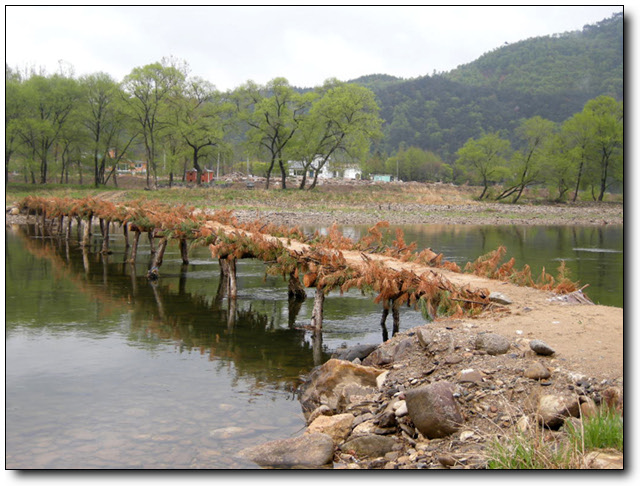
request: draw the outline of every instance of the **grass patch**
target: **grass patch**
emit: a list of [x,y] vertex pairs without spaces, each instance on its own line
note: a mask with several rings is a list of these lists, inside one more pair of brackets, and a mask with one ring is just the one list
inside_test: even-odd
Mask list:
[[601,407],[594,416],[584,418],[580,428],[572,423],[568,427],[568,432],[571,439],[576,445],[580,447],[582,452],[597,449],[614,449],[623,452],[624,443],[623,430],[623,418],[620,413],[609,407]]
[[533,427],[525,432],[520,431],[509,436],[492,441],[488,448],[488,469],[579,469],[584,468],[584,456],[591,451],[601,449],[613,449],[623,452],[623,419],[621,414],[614,409],[605,406],[600,408],[594,416],[584,417],[579,423],[568,421],[561,436],[553,435],[548,431],[538,427]]

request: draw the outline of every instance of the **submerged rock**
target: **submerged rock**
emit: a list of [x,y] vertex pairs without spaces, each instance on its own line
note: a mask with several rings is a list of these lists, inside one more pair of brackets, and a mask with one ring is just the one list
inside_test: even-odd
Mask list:
[[239,456],[264,467],[320,467],[332,462],[334,451],[334,442],[330,435],[320,433],[309,433],[296,438],[275,440],[241,450]]
[[346,442],[339,447],[343,452],[353,453],[359,457],[364,457],[373,458],[382,457],[389,452],[391,452],[396,443],[396,440],[388,436],[373,434],[369,434],[356,437]]

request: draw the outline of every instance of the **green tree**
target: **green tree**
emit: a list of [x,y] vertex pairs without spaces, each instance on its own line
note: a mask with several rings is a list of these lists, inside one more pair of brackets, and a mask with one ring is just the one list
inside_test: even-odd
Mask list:
[[171,99],[179,96],[181,90],[188,71],[187,65],[172,58],[164,58],[159,62],[135,68],[123,79],[122,88],[125,94],[124,98],[129,108],[129,113],[138,125],[143,139],[147,161],[146,181],[148,188],[152,187],[150,175],[153,174],[154,185],[157,185],[157,145],[162,132],[168,128],[172,118],[167,111],[167,107]]
[[365,157],[369,150],[372,140],[381,137],[380,127],[382,122],[378,115],[379,109],[372,92],[367,88],[330,79],[326,81],[320,92],[320,97],[315,100],[311,106],[308,117],[301,123],[299,142],[294,152],[303,160],[304,174],[299,189],[304,189],[306,181],[306,174],[309,169],[313,169],[314,177],[309,189],[313,189],[317,185],[318,175],[325,165],[332,159],[336,161],[338,155],[345,155],[352,160],[359,160]]
[[593,156],[593,171],[597,179],[598,194],[597,201],[603,201],[605,192],[612,182],[622,182],[623,152],[623,104],[608,96],[600,96],[586,103],[584,111],[587,115],[593,118],[594,125],[593,130],[593,141],[594,145]]
[[589,154],[593,151],[594,143],[594,128],[593,117],[588,113],[584,111],[574,114],[571,118],[567,119],[562,125],[559,134],[559,142],[562,147],[561,151],[564,159],[574,171],[574,175],[572,179],[574,183],[574,192],[572,202],[576,201],[588,161]]
[[272,171],[277,160],[280,168],[282,189],[286,189],[286,170],[284,156],[284,150],[293,138],[308,107],[307,99],[293,89],[285,78],[275,78],[262,87],[250,81],[236,91],[236,101],[239,114],[249,127],[247,135],[249,143],[259,151],[265,151],[269,158],[269,164],[266,175],[266,187],[268,190]]
[[42,74],[32,76],[23,83],[24,89],[23,93],[27,102],[25,109],[25,116],[14,126],[22,141],[28,149],[30,159],[33,164],[30,169],[32,182],[35,182],[34,166],[39,166],[39,182],[44,185],[48,179],[52,150],[59,141],[64,128],[70,119],[70,115],[77,104],[79,96],[78,84],[75,79],[58,74],[46,77]]
[[88,136],[88,148],[90,148],[93,168],[93,181],[95,186],[105,185],[138,133],[128,125],[123,109],[122,95],[119,84],[109,75],[105,73],[96,73],[81,77],[79,81],[82,92],[81,119]]
[[417,147],[413,146],[406,149],[402,146],[397,154],[389,158],[386,163],[386,169],[388,173],[393,173],[401,180],[407,181],[430,182],[451,180],[452,172],[451,167],[444,163],[437,155],[432,152],[423,150]]
[[555,128],[555,123],[538,116],[524,120],[516,130],[516,135],[522,143],[522,147],[511,156],[509,167],[512,175],[511,182],[496,199],[501,200],[514,194],[513,203],[517,203],[526,187],[545,181],[544,165],[546,153]]
[[27,99],[24,93],[24,87],[20,75],[12,70],[8,66],[5,69],[5,185],[8,183],[10,168],[9,169],[11,159],[18,149],[23,140],[20,136],[19,128],[22,118],[26,115]]
[[185,88],[181,96],[175,100],[174,107],[176,118],[176,125],[183,141],[190,148],[192,164],[197,173],[197,185],[201,184],[202,167],[200,162],[202,158],[207,156],[207,150],[220,145],[224,140],[224,125],[232,109],[230,103],[224,101],[223,97],[217,92],[212,84],[200,78],[190,78],[185,84]]
[[477,140],[472,138],[467,141],[463,147],[458,150],[457,155],[456,165],[464,170],[467,175],[471,177],[474,182],[479,181],[483,185],[483,190],[479,198],[480,200],[487,196],[489,184],[496,181],[505,174],[506,157],[508,156],[511,146],[509,141],[501,138],[497,132],[487,134]]

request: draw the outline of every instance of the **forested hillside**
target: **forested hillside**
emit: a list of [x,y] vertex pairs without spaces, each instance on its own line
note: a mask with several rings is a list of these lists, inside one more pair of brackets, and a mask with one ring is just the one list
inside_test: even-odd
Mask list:
[[583,109],[586,102],[600,95],[608,95],[621,102],[623,97],[623,15],[617,14],[594,25],[586,25],[583,30],[530,39],[497,48],[469,64],[461,66],[451,72],[405,80],[386,75],[370,75],[351,81],[368,87],[376,94],[384,123],[383,128],[384,136],[378,148],[382,152],[392,156],[401,146],[414,146],[436,153],[449,163],[454,161],[456,152],[470,137],[479,137],[484,133],[499,132],[506,138],[513,139],[515,129],[523,119],[539,116],[557,123],[562,122]]

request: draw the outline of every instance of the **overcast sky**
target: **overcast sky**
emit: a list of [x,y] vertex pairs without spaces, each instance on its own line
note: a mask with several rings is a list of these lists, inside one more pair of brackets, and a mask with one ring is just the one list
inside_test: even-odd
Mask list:
[[158,61],[164,56],[173,56],[189,63],[191,74],[205,78],[221,90],[233,89],[250,79],[262,84],[276,77],[284,77],[294,86],[313,88],[332,76],[344,81],[364,75],[380,73],[409,78],[451,70],[505,44],[533,37],[582,29],[585,24],[593,24],[623,10],[621,6],[527,6],[461,7],[450,6],[394,7],[363,6],[359,7],[251,7],[85,6],[6,6],[6,64],[13,68],[44,68],[48,74],[58,72],[61,65],[72,66],[76,76],[104,71],[119,81],[134,68]]

